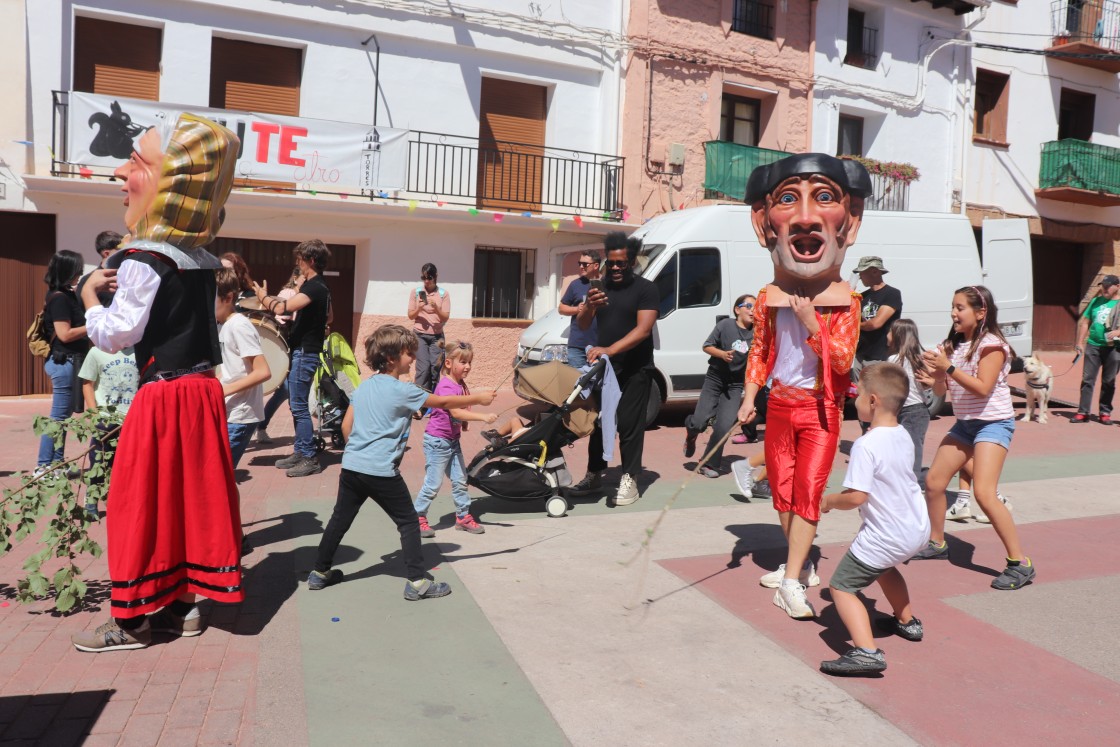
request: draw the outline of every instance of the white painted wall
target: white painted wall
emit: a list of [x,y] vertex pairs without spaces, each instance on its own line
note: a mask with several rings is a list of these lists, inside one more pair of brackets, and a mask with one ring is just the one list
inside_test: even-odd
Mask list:
[[[959,46],[936,49],[963,27],[966,21],[946,9],[935,9],[928,2],[899,3],[888,0],[821,0],[817,3],[813,140],[813,150],[836,154],[839,116],[843,114],[864,117],[864,155],[878,160],[910,163],[918,168],[922,178],[910,185],[910,210],[941,212],[951,210],[953,182],[961,162],[960,129],[961,110],[955,99],[956,84],[966,71],[966,54]],[[877,29],[880,55],[874,71],[843,63],[847,48],[847,17],[849,6],[866,12],[865,25]]]
[[26,172],[32,158],[33,147],[12,141],[19,140],[31,140],[27,116],[26,42],[23,0],[9,0],[0,4],[0,49],[4,49],[5,71],[0,77],[0,100],[6,103],[0,109],[0,184],[3,188],[3,195],[0,199],[0,210],[23,210],[24,200],[21,175]]
[[[974,66],[1010,75],[1010,89],[1008,123],[1008,148],[969,144],[966,200],[971,204],[997,207],[1014,214],[1115,226],[1120,226],[1120,207],[1103,208],[1045,199],[1037,200],[1034,193],[1038,186],[1042,144],[1057,139],[1060,92],[1063,86],[1096,95],[1093,143],[1120,148],[1120,75],[1040,56],[976,48],[973,54]],[[1016,6],[996,2],[974,35],[976,41],[1038,49],[1050,47],[1050,2],[1024,2]]]

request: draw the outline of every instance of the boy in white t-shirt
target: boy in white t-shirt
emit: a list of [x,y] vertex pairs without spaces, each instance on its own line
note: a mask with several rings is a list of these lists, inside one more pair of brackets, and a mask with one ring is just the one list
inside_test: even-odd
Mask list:
[[831,596],[855,646],[837,659],[820,663],[821,672],[839,675],[873,674],[887,669],[883,651],[875,645],[868,612],[857,594],[877,581],[893,611],[893,617],[876,620],[879,629],[918,642],[924,637],[921,621],[912,614],[907,586],[897,567],[925,545],[930,526],[925,501],[913,471],[914,443],[897,418],[910,388],[906,371],[894,363],[876,363],[862,369],[856,406],[860,421],[871,423],[868,432],[853,444],[843,491],[822,497],[821,512],[859,508],[863,524],[830,580]]
[[[133,348],[127,347],[114,354],[92,348],[88,351],[78,375],[82,383],[82,391],[85,410],[90,411],[111,406],[122,416],[126,414],[129,407],[138,390],[139,376]],[[116,439],[95,436],[91,440],[92,448],[90,466],[100,463],[107,474],[111,470],[115,453],[115,447],[110,450],[110,444]],[[89,499],[88,494],[85,508],[88,520],[95,521],[99,518],[97,501]],[[117,428],[108,424],[99,424],[98,428],[104,433]],[[101,484],[103,477],[89,477],[90,484]]]
[[219,338],[223,357],[220,377],[227,411],[227,428],[234,469],[236,468],[257,426],[264,418],[263,383],[272,376],[261,346],[260,337],[255,327],[247,317],[234,311],[235,300],[240,292],[240,285],[235,272],[227,267],[216,271],[217,289],[215,316],[219,326]]

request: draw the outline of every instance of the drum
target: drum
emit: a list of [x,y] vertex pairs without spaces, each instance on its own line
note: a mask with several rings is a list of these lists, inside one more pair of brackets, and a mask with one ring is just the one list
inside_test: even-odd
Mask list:
[[289,348],[276,321],[269,315],[258,312],[244,314],[257,329],[261,339],[262,350],[271,372],[271,376],[263,385],[263,393],[267,395],[276,390],[286,378],[289,370]]
[[239,311],[246,312],[253,312],[251,311],[263,312],[264,310],[260,301],[254,296],[248,296],[237,299],[235,303]]

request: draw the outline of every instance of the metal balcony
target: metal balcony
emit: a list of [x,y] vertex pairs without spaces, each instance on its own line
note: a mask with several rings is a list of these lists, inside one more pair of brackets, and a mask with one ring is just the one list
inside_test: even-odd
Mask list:
[[[743,200],[749,175],[758,166],[772,163],[792,154],[784,152],[749,146],[723,141],[710,141],[705,143],[706,167],[704,187],[710,195],[739,201]],[[908,211],[909,182],[878,174],[872,174],[873,195],[865,201],[865,209],[881,211]]]
[[1120,3],[1115,0],[1054,0],[1051,5],[1051,23],[1052,45],[1047,51],[1071,56],[1055,56],[1063,61],[1115,73],[1120,72]]
[[1043,143],[1038,189],[1035,194],[1040,198],[1104,207],[1120,206],[1120,149],[1071,139]]

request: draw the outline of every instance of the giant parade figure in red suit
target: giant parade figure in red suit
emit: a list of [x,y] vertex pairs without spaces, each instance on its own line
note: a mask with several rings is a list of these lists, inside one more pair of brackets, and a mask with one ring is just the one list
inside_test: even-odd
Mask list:
[[[99,652],[146,647],[154,631],[188,637],[202,633],[196,594],[223,602],[240,602],[243,598],[240,558],[241,524],[227,433],[223,390],[212,369],[222,361],[214,310],[216,258],[205,250],[222,223],[223,205],[232,187],[238,140],[228,129],[194,115],[169,113],[164,122],[140,135],[128,162],[114,172],[124,183],[128,237],[103,270],[94,271],[82,290],[89,338],[96,347],[112,353],[134,345],[142,382],[121,430],[108,500],[107,528],[112,620],[71,639],[80,651]],[[96,293],[116,289],[112,306],[102,308]]]
[[821,583],[809,556],[820,517],[820,503],[838,445],[843,404],[859,333],[861,297],[841,278],[840,269],[847,247],[855,242],[863,212],[864,198],[872,193],[870,177],[861,163],[811,153],[791,156],[753,171],[748,181],[746,201],[752,208],[752,224],[761,244],[770,252],[774,267],[774,280],[759,292],[754,312],[755,338],[748,357],[743,404],[738,415],[743,423],[755,419],[755,395],[771,379],[764,452],[774,505],[789,546],[786,564],[761,578],[761,585],[776,589],[774,603],[796,619],[816,616],[806,597],[805,587]]

